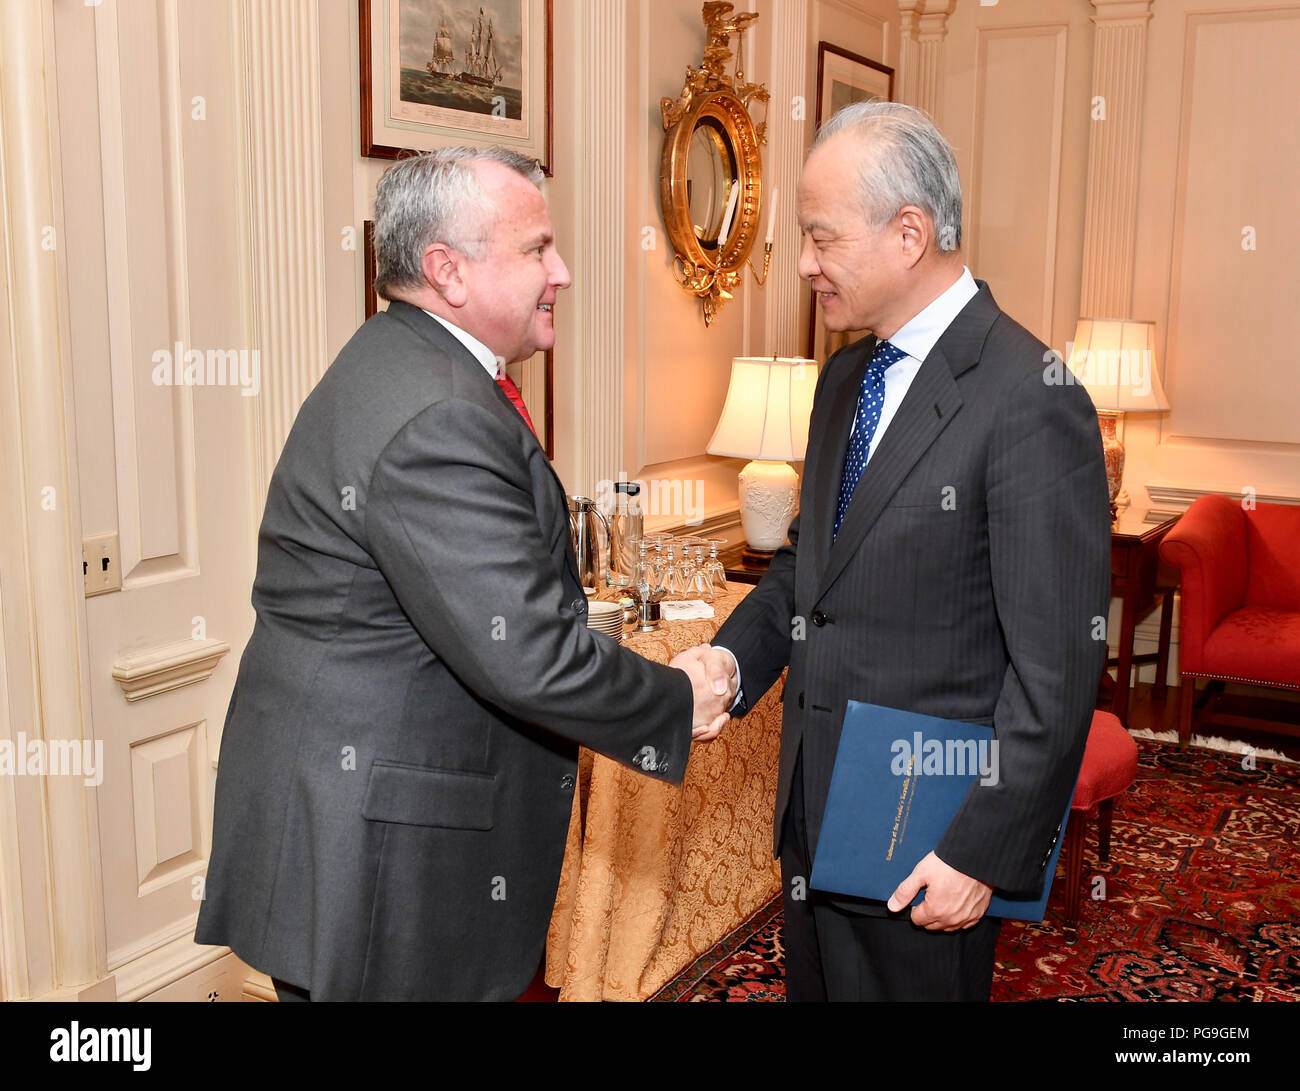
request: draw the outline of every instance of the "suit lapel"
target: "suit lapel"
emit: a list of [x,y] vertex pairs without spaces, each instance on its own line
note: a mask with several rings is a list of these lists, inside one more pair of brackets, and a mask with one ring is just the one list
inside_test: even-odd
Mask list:
[[914,378],[903,401],[863,473],[830,550],[828,562],[819,586],[822,591],[833,583],[914,465],[948,425],[963,403],[943,355],[933,349]]
[[808,518],[802,521],[801,540],[811,542],[815,573],[819,574],[825,570],[831,548],[834,514],[847,446],[857,404],[857,397],[865,370],[876,345],[875,336],[869,336],[845,349],[847,360],[834,362],[838,375],[828,375],[825,394],[830,404],[814,456],[805,463],[805,472],[813,481],[813,496]]
[[[927,356],[871,458],[855,490],[837,536],[831,545],[817,583],[816,598],[820,598],[845,568],[893,496],[917,462],[953,420],[963,403],[955,378],[976,364],[989,329],[998,313],[986,284],[977,280],[980,290],[957,316]],[[835,465],[834,473],[824,473],[834,484],[819,481],[817,523],[828,541],[832,533],[844,448],[847,444],[847,427],[840,439],[840,459],[828,458],[825,466]]]

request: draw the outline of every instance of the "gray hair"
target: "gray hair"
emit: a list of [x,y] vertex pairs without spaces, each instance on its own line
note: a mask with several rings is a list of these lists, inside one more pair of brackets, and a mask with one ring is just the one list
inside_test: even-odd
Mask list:
[[422,255],[433,242],[443,243],[475,260],[481,257],[496,220],[497,209],[484,191],[473,164],[488,161],[504,164],[541,188],[543,175],[537,162],[501,146],[474,147],[457,146],[442,148],[398,161],[384,173],[377,186],[373,235],[376,264],[375,293],[386,299],[393,299],[392,289],[423,284]]
[[872,100],[851,104],[839,110],[821,127],[813,144],[814,149],[841,132],[857,138],[863,153],[860,162],[860,182],[864,212],[871,226],[878,228],[892,219],[908,203],[922,208],[932,219],[939,251],[957,251],[961,240],[962,198],[958,169],[952,149],[931,120],[923,112],[905,104]]

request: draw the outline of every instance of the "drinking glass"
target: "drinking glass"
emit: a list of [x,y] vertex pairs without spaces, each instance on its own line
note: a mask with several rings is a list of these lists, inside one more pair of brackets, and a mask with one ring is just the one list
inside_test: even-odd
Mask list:
[[708,542],[704,539],[692,537],[678,538],[678,544],[683,554],[683,571],[686,597],[713,600],[713,588],[703,568],[704,560],[703,554]]
[[710,538],[707,542],[710,552],[704,567],[710,581],[717,590],[727,591],[727,583],[725,565],[719,560],[718,553],[719,549],[728,543],[723,539]]
[[631,576],[631,590],[638,601],[645,602],[655,601],[661,589],[659,578],[659,567],[649,549],[652,543],[647,537],[629,540],[629,546],[636,550],[636,559]]
[[688,595],[688,576],[689,562],[684,559],[678,560],[678,550],[683,547],[675,540],[669,540],[664,546],[664,558],[662,568],[662,584],[665,592],[664,597],[670,600],[680,600]]

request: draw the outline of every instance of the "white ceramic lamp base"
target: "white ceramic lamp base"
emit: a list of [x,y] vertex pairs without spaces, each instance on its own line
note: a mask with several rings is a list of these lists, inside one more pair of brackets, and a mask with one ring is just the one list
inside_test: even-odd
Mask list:
[[748,545],[752,550],[774,551],[784,544],[794,511],[798,485],[798,475],[788,463],[756,460],[748,463],[738,475],[741,522]]

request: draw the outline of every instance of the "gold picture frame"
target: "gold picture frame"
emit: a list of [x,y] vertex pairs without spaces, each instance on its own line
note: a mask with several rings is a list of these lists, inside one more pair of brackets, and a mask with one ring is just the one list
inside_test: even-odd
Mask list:
[[538,161],[545,175],[553,174],[553,0],[358,0],[360,71],[360,148],[362,156],[391,159],[443,146],[500,144]]

